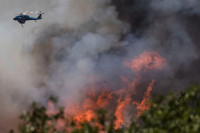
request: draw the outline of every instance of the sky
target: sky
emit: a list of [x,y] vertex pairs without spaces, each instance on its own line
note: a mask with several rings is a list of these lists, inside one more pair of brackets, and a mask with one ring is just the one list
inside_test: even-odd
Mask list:
[[[0,45],[0,86],[0,97],[2,98],[0,104],[1,108],[0,115],[1,118],[0,123],[0,127],[2,130],[2,132],[9,130],[14,123],[14,126],[17,120],[12,118],[19,114],[17,113],[19,109],[23,103],[27,99],[24,97],[31,97],[31,94],[34,87],[35,82],[33,78],[32,79],[34,69],[33,64],[24,53],[25,51],[23,50],[26,43],[31,37],[30,37],[33,32],[43,23],[39,23],[31,22],[27,23],[23,29],[18,22],[12,20],[16,15],[13,14],[18,14],[22,12],[29,11],[36,11],[40,10],[46,13],[50,12],[50,6],[48,2],[44,0],[17,0],[19,1],[13,0],[8,0],[6,1],[0,1],[0,34],[1,38]],[[22,102],[18,105],[19,100]],[[9,127],[7,123],[11,123]],[[38,16],[35,13],[34,16]],[[43,22],[46,20],[44,18]]]

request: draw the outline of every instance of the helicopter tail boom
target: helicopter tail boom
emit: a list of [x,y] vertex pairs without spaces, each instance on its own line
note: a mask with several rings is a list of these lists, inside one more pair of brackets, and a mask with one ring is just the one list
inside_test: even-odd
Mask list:
[[42,19],[42,14],[45,14],[40,12],[38,17],[36,18],[38,19]]

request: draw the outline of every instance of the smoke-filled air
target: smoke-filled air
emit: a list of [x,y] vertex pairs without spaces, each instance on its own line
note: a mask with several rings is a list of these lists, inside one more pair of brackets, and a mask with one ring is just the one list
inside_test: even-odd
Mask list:
[[[71,115],[78,122],[89,120],[95,115],[94,111],[99,108],[104,108],[116,116],[115,127],[126,126],[130,124],[130,120],[134,119],[150,107],[145,101],[149,99],[153,93],[165,95],[171,92],[175,92],[183,90],[190,85],[199,83],[200,75],[200,10],[200,0],[82,0],[19,0],[17,1],[11,0],[0,1],[0,111],[0,128],[2,133],[7,131],[13,127],[17,127],[19,114],[26,110],[31,102],[35,101],[45,105],[48,101],[49,96],[55,96],[59,98],[59,104],[65,107],[65,116]],[[23,28],[17,22],[13,21],[15,15],[26,11],[33,12],[30,16],[38,16],[34,12],[40,11],[44,12],[43,19],[37,22],[26,22]]]

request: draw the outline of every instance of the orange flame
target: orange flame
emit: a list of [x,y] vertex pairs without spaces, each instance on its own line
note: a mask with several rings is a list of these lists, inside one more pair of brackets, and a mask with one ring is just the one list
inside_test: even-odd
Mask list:
[[144,71],[144,72],[148,70],[149,69],[151,70],[156,69],[160,69],[160,70],[164,67],[166,63],[165,64],[165,59],[162,57],[156,52],[145,52],[138,57],[139,58],[134,59],[130,62],[125,61],[125,65],[130,68],[134,71],[139,72]]
[[116,129],[121,125],[124,123],[124,114],[123,114],[125,111],[126,106],[128,106],[131,101],[131,100],[130,96],[125,97],[124,100],[121,96],[118,100],[118,106],[117,106],[115,114],[116,118],[115,125],[115,129]]
[[150,93],[152,90],[152,88],[155,82],[155,80],[153,80],[149,85],[146,92],[145,93],[143,100],[139,103],[140,102],[135,102],[134,100],[133,104],[136,104],[138,112],[138,116],[139,116],[144,112],[150,108],[150,102],[149,104],[150,97]]
[[[138,112],[137,115],[139,116],[145,111],[149,109],[150,105],[149,101],[150,99],[150,94],[152,90],[155,80],[152,80],[149,84],[141,102],[135,101],[134,96],[138,95],[137,94],[137,88],[138,84],[142,81],[142,77],[141,75],[147,71],[152,70],[161,70],[165,67],[166,63],[165,59],[162,57],[156,52],[144,52],[144,53],[135,58],[130,61],[126,61],[125,60],[124,65],[131,69],[136,75],[133,79],[133,77],[124,77],[126,76],[121,77],[122,82],[124,83],[124,87],[121,89],[117,90],[111,89],[105,85],[104,86],[104,87],[98,87],[98,85],[86,86],[89,88],[93,88],[86,91],[86,96],[85,93],[83,99],[81,103],[68,104],[65,108],[65,117],[72,117],[73,120],[77,123],[81,123],[85,121],[89,122],[96,117],[96,115],[95,111],[100,108],[105,108],[109,110],[110,109],[112,114],[113,113],[116,117],[115,125],[115,129],[116,129],[125,124],[126,119],[124,117],[128,110],[130,106],[135,107],[136,104],[136,108]],[[59,124],[62,125],[64,124]]]

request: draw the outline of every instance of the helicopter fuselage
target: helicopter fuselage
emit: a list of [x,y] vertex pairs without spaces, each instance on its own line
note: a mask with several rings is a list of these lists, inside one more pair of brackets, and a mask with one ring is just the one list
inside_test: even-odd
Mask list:
[[27,15],[21,14],[17,16],[14,18],[12,19],[16,21],[17,21],[21,24],[25,24],[25,22],[31,20],[36,20],[34,21],[42,19],[42,14],[44,13],[40,13],[38,17],[37,18],[31,17]]

